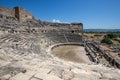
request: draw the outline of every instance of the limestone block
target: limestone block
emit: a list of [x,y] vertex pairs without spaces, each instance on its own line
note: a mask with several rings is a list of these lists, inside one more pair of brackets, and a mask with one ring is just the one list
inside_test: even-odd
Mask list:
[[63,80],[61,79],[60,78],[53,75],[45,74],[41,73],[37,73],[34,77],[39,78],[45,80]]
[[64,71],[62,74],[62,75],[65,80],[69,80],[73,78],[74,76],[72,72],[70,71]]
[[11,80],[28,80],[33,76],[27,75],[24,74],[24,73],[20,73],[16,75],[13,77],[9,79]]
[[43,79],[33,78],[31,79],[29,80],[41,80]]
[[36,74],[38,72],[34,71],[28,71],[24,74],[27,75],[32,76]]
[[7,80],[12,76],[9,74],[2,76],[0,79],[5,80]]
[[42,68],[37,71],[41,73],[46,73],[46,74],[51,70],[46,68],[44,68],[46,69]]

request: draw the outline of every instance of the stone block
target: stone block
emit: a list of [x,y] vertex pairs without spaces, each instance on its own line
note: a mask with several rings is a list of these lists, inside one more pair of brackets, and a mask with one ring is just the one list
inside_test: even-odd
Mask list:
[[28,75],[25,75],[24,73],[20,73],[16,75],[9,79],[12,80],[28,80],[33,76]]
[[53,75],[52,75],[40,73],[37,73],[34,77],[44,80],[63,80],[58,77]]

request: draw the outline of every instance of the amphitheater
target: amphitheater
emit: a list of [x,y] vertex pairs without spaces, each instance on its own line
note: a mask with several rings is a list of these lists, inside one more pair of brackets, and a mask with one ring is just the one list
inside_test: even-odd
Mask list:
[[30,12],[20,7],[16,7],[12,9],[7,8],[2,6],[0,6],[0,80],[120,80],[120,61],[119,57],[112,57],[107,53],[101,49],[97,43],[93,42],[90,41],[83,36],[83,24],[81,23],[69,23],[71,24],[64,23],[60,23],[46,22],[38,20],[35,19]]

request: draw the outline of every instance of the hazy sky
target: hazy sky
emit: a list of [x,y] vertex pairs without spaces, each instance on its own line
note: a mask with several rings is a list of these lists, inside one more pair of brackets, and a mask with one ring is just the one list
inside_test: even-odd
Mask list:
[[31,12],[36,18],[45,21],[49,21],[66,22],[82,22],[84,24],[84,28],[97,28],[102,29],[100,28],[107,29],[120,29],[120,0],[0,0],[0,5],[2,5],[11,8],[15,6],[19,6],[23,7],[27,10]]

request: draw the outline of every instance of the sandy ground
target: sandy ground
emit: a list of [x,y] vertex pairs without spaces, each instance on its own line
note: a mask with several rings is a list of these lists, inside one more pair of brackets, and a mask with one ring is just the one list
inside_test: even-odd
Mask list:
[[80,46],[70,45],[69,46],[67,45],[65,46],[60,46],[56,48],[55,48],[52,50],[52,54],[56,56],[65,60],[67,60],[80,63],[88,63],[89,65],[90,61],[87,55],[86,54],[85,49],[84,51],[84,47]]

